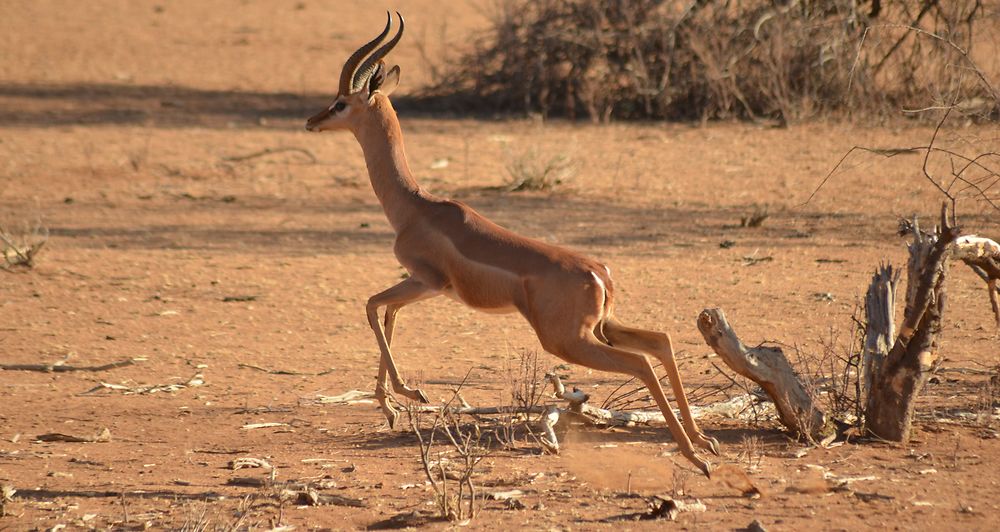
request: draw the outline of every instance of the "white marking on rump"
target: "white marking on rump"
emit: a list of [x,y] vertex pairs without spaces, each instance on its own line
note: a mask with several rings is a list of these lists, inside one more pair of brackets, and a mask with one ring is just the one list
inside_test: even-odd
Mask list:
[[[590,273],[598,285],[601,289],[601,295],[602,299],[600,303],[600,307],[603,318],[603,313],[606,301],[607,301],[607,289],[603,281],[595,272],[591,271]],[[604,268],[607,269],[607,267]]]
[[602,293],[606,293],[607,290],[605,285],[603,281],[595,272],[591,271],[590,273],[601,288],[602,292]]

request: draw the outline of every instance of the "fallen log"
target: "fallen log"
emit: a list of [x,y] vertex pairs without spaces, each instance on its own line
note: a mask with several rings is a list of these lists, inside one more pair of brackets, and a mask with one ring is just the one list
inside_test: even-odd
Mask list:
[[820,440],[832,431],[825,414],[816,405],[813,397],[809,394],[779,347],[760,346],[747,348],[732,329],[721,309],[704,309],[697,320],[698,328],[707,343],[733,371],[750,379],[762,387],[775,403],[781,423],[794,433]]

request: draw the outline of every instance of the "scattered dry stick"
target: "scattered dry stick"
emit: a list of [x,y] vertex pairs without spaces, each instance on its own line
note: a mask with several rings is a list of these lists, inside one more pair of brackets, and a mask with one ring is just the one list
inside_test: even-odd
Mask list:
[[305,148],[295,147],[279,147],[275,148],[268,148],[244,155],[223,157],[222,160],[229,162],[242,162],[259,157],[278,153],[289,152],[299,153],[307,157],[310,163],[316,163],[317,159],[313,153]]
[[666,423],[661,411],[619,411],[606,409],[593,406],[587,403],[590,396],[575,388],[571,391],[566,391],[565,387],[557,375],[550,373],[545,375],[554,388],[556,397],[568,402],[568,411],[582,418],[591,424],[603,426],[625,426],[644,425],[654,423]]
[[459,415],[539,414],[543,414],[543,430],[548,433],[544,426],[550,421],[554,426],[561,414],[571,413],[595,425],[610,426],[630,426],[665,422],[662,413],[658,411],[620,411],[601,408],[588,404],[589,396],[577,389],[568,392],[558,376],[549,373],[545,376],[553,384],[555,397],[567,401],[567,408],[559,408],[553,405],[538,405],[526,407],[514,406],[474,407],[466,405],[458,407],[423,405],[413,405],[410,409],[417,413],[431,413],[444,412]]
[[442,413],[457,415],[541,414],[541,433],[540,442],[547,451],[557,454],[560,447],[555,431],[556,425],[567,416],[572,417],[594,426],[624,426],[647,425],[666,422],[661,411],[621,411],[596,407],[587,403],[589,396],[578,389],[568,391],[558,376],[548,372],[545,377],[553,385],[555,397],[568,403],[564,409],[554,405],[479,407],[473,407],[468,405],[454,406],[411,405],[408,410],[411,414],[426,413]]
[[331,368],[321,372],[317,373],[300,372],[289,370],[273,370],[246,363],[239,363],[237,367],[251,369],[274,375],[305,376],[324,376],[333,372],[336,368]]
[[84,371],[96,372],[99,371],[105,371],[122,367],[130,366],[135,364],[135,359],[129,359],[98,366],[72,366],[63,364],[60,362],[49,364],[0,364],[0,370],[11,371],[63,372]]
[[162,392],[175,392],[187,388],[199,387],[205,384],[204,376],[198,373],[183,383],[158,384],[150,385],[132,385],[116,384],[101,382],[95,387],[80,394],[81,395],[87,395],[103,389],[109,389],[123,392],[127,395],[134,394],[150,394]]

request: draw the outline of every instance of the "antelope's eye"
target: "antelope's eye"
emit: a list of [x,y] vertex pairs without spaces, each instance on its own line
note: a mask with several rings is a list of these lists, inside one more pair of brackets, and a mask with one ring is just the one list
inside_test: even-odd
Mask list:
[[333,106],[332,110],[335,112],[339,112],[345,109],[347,105],[343,102],[339,101]]

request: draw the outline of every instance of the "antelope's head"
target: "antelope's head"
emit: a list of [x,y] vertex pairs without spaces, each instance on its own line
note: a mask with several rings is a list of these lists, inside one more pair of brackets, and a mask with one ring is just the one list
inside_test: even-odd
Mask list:
[[387,68],[383,59],[396,45],[402,37],[404,26],[403,17],[397,12],[399,27],[394,37],[380,47],[378,47],[389,33],[392,20],[391,15],[387,12],[387,22],[383,31],[377,37],[354,52],[346,62],[341,73],[338,94],[329,107],[308,119],[305,128],[310,131],[353,129],[353,125],[367,112],[377,94],[388,96],[397,85],[399,80],[400,70],[398,66]]

